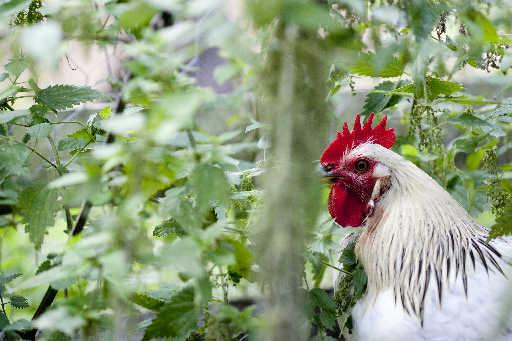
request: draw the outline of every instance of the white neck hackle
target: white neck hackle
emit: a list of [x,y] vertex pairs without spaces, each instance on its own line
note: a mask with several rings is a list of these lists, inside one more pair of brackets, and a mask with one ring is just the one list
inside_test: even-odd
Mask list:
[[383,289],[393,288],[396,301],[401,302],[405,310],[416,315],[422,320],[425,295],[431,280],[437,288],[440,304],[442,297],[442,291],[452,281],[461,278],[467,291],[467,272],[475,269],[475,262],[501,271],[496,259],[500,256],[492,247],[485,243],[487,232],[485,228],[475,223],[462,206],[458,203],[432,178],[412,163],[390,150],[376,144],[367,143],[357,147],[349,153],[348,157],[365,156],[379,162],[389,170],[389,188],[380,201],[376,204],[375,213],[368,219],[363,227],[356,246],[356,253],[363,265],[368,278],[368,295],[375,295]]

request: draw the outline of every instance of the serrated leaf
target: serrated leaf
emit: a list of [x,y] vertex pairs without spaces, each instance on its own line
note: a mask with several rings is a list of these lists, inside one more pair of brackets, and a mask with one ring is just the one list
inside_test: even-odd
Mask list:
[[181,338],[185,339],[196,326],[199,316],[198,311],[194,303],[194,289],[191,287],[186,287],[172,296],[170,300],[161,307],[157,316],[146,329],[143,340],[150,340],[156,338],[170,337],[175,338]]
[[10,305],[16,308],[20,309],[25,308],[29,306],[28,301],[25,297],[17,295],[13,295],[9,296]]
[[20,144],[8,145],[10,144],[4,144],[0,146],[0,179],[5,177],[12,176],[23,175],[27,173],[26,163],[30,152],[27,148]]
[[81,87],[69,85],[53,85],[43,89],[41,89],[36,92],[35,101],[55,110],[62,110],[67,109],[79,104],[96,100],[101,98],[101,94],[95,90],[89,87]]
[[432,77],[427,76],[425,80],[425,84],[422,83],[418,84],[408,84],[391,91],[393,93],[408,93],[415,94],[416,97],[421,98],[425,97],[425,86],[429,100],[437,99],[441,95],[447,96],[464,89],[462,85],[458,83],[454,82],[447,81]]
[[19,214],[23,217],[25,224],[25,229],[28,234],[31,241],[35,244],[37,249],[41,246],[44,236],[48,227],[54,225],[55,216],[56,212],[59,207],[57,200],[57,192],[54,190],[48,189],[45,184],[36,184],[28,187],[20,193],[19,200]]

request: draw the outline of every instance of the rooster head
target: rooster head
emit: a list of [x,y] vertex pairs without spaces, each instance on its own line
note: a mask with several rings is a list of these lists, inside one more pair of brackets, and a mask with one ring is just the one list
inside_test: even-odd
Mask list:
[[389,179],[389,169],[371,154],[365,154],[363,146],[377,145],[381,148],[390,149],[395,141],[394,128],[386,129],[387,116],[384,116],[376,126],[372,127],[374,113],[371,113],[361,128],[360,115],[356,116],[352,131],[348,127],[347,122],[344,122],[342,133],[337,132],[337,136],[323,152],[319,162],[331,186],[329,197],[329,213],[339,225],[357,227],[362,226],[366,218],[372,215],[374,211],[375,202],[385,191],[387,182],[383,180]]

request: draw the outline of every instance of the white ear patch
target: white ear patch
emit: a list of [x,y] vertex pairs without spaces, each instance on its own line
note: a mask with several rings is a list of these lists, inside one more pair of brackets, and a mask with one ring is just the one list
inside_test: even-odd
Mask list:
[[373,173],[373,177],[378,178],[387,177],[385,176],[390,176],[390,171],[388,167],[380,163],[377,163],[374,169]]

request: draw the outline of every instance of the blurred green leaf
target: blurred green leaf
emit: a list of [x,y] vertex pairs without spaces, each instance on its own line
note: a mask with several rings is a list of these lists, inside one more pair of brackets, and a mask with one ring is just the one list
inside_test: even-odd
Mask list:
[[379,77],[396,77],[400,76],[403,72],[405,65],[405,60],[402,58],[398,58],[394,56],[390,56],[386,61],[379,60],[379,57],[374,54],[370,53],[361,53],[356,62],[351,68],[350,71],[353,73],[366,76]]
[[5,66],[5,68],[10,74],[16,78],[20,76],[23,71],[28,68],[30,64],[26,58],[22,56],[21,56],[14,58],[9,60],[9,61]]
[[131,296],[131,301],[138,305],[148,309],[151,310],[159,310],[165,303],[163,300],[149,296],[149,295],[138,293],[136,293]]
[[196,204],[199,211],[204,211],[209,208],[211,204],[226,205],[228,201],[231,192],[230,189],[230,185],[222,169],[216,166],[208,164],[201,164],[196,166],[190,177],[190,182],[196,198]]

